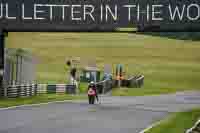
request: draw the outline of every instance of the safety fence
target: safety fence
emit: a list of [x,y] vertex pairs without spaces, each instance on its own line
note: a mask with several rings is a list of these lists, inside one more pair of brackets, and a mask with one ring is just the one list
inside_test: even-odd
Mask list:
[[[40,94],[60,94],[58,93],[67,94],[75,94],[77,93],[75,85],[63,84],[39,84],[33,83],[21,84],[17,84],[17,83],[13,81],[13,84],[11,85],[6,86],[1,93],[1,97],[2,96],[10,98],[24,97],[33,96]],[[96,84],[98,92],[101,94],[104,94],[112,90],[112,80],[103,80],[105,81],[101,81]]]
[[45,94],[60,93],[75,94],[76,94],[76,87],[75,85],[61,84],[38,84],[38,92],[39,94],[43,94],[47,93]]
[[[121,82],[120,85],[121,87],[136,88],[141,88],[144,84],[144,76],[143,75],[139,75],[137,76],[132,76],[131,78],[122,80],[119,82]],[[118,82],[120,81],[116,80],[113,80],[113,88],[119,87],[118,86]]]
[[[7,86],[2,90],[0,91],[0,95],[6,97],[11,98],[22,97],[33,96],[39,94],[47,94],[62,93],[70,94],[74,94],[78,93],[75,91],[77,90],[75,85],[63,84],[38,84],[34,83],[18,84],[15,82],[11,83],[13,84]],[[122,80],[121,85],[122,87],[139,88],[143,86],[144,82],[144,76],[142,75],[138,76],[134,76],[127,80]],[[106,94],[106,93],[111,91],[113,87],[117,87],[117,80],[106,80],[96,83],[97,89],[99,94]]]
[[10,98],[22,97],[33,96],[37,94],[37,84],[26,84],[22,85],[11,85],[7,87],[4,91],[4,96]]
[[4,95],[4,90],[2,86],[1,85],[0,92],[0,97],[3,97]]
[[199,133],[200,131],[200,118],[194,125],[193,127],[185,131],[187,132],[184,133]]
[[61,84],[40,84],[31,83],[27,84],[14,84],[6,86],[1,92],[1,96],[9,98],[26,97],[30,96],[34,96],[38,94],[48,94],[61,93],[72,94],[76,94],[76,87],[75,85]]
[[[39,94],[48,94],[61,93],[72,94],[76,94],[76,87],[75,85],[63,84],[40,84],[32,83],[20,84],[20,85],[14,82],[12,83],[14,84],[6,86],[0,93],[1,95],[2,96],[10,98],[22,97],[33,96]],[[124,86],[132,88],[141,88],[144,83],[144,76],[142,75],[138,76],[136,76],[131,78],[127,80],[123,80],[121,85]],[[105,80],[97,83],[96,84],[99,94],[104,94],[112,90],[112,88],[116,86],[116,81],[114,80]]]
[[101,81],[96,84],[97,88],[99,94],[104,94],[112,90],[112,85],[113,87],[112,82],[112,80],[103,80],[105,81]]
[[140,76],[135,76],[129,79],[128,78],[127,87],[134,88],[141,88],[143,86],[144,82],[144,75],[138,75]]

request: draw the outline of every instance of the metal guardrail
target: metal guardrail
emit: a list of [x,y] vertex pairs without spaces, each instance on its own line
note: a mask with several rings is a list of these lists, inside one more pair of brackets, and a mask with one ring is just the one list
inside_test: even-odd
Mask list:
[[20,85],[15,82],[13,82],[13,84],[6,86],[3,90],[2,88],[1,96],[9,98],[25,97],[30,96],[34,96],[38,94],[62,93],[72,94],[76,94],[76,87],[75,85],[61,84],[20,84]]
[[[135,76],[130,78],[127,80],[122,80],[122,86],[132,88],[141,88],[144,84],[144,75],[138,75],[140,76]],[[115,80],[103,80],[105,81],[101,81],[97,83],[96,82],[97,89],[99,93],[100,94],[104,94],[112,90],[112,88],[117,86],[117,81]]]
[[4,89],[2,88],[0,88],[0,97],[3,97],[4,95]]
[[194,125],[193,127],[185,131],[187,132],[184,133],[199,133],[200,131],[200,118]]
[[[138,76],[134,76],[128,79],[125,79],[121,81],[121,87],[137,88],[141,88],[144,84],[144,75],[140,75]],[[112,81],[113,83],[113,87],[118,87],[118,80],[114,80]]]
[[[33,96],[38,94],[53,93],[63,93],[72,94],[76,94],[76,87],[75,85],[59,84],[20,84],[22,85],[15,84],[11,84],[13,85],[9,85],[0,92],[2,96],[10,98],[22,97]],[[139,88],[143,86],[144,82],[144,76],[142,75],[138,76],[132,77],[131,78],[123,82],[125,83],[123,83],[126,87],[135,88]],[[110,91],[111,91],[114,86],[115,83],[114,80],[105,80],[97,83],[96,84],[99,94],[104,94]]]
[[135,76],[127,80],[127,87],[134,88],[141,88],[143,86],[144,82],[144,75],[139,75],[141,76]]
[[10,98],[24,97],[37,95],[37,84],[26,84],[24,85],[10,85],[6,88],[4,90],[4,96]]
[[63,93],[72,94],[76,94],[76,85],[62,84],[47,84],[46,87],[46,91],[45,89],[46,93],[50,94],[48,93]]
[[102,81],[101,81],[97,83],[96,82],[97,89],[99,94],[104,94],[112,90],[112,80],[104,80]]

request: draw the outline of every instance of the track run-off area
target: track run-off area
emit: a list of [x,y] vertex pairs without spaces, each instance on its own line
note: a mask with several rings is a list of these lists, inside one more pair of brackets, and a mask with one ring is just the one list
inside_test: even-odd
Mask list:
[[200,92],[194,92],[181,92],[174,94],[151,96],[124,97],[114,96],[100,96],[101,104],[89,105],[87,100],[73,101],[46,104],[30,106],[25,106],[19,107],[0,110],[0,133],[139,133],[146,128],[155,123],[167,117],[170,113],[183,111],[194,108],[200,106]]

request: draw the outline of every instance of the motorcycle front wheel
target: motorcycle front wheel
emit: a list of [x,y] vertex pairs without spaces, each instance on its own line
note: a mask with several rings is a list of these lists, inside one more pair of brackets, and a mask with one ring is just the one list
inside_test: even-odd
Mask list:
[[94,104],[95,100],[95,96],[88,96],[89,104]]

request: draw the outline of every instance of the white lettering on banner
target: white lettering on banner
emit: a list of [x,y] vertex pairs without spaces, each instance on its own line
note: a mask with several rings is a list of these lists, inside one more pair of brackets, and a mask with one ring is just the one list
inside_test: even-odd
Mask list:
[[[92,20],[92,22],[99,20],[102,22],[108,22],[106,23],[113,22],[108,20],[120,21],[121,15],[123,19],[125,14],[129,22],[137,21],[145,20],[148,21],[162,21],[166,19],[173,21],[182,21],[186,19],[191,21],[195,21],[200,20],[200,5],[193,3],[187,5],[181,4],[183,5],[164,5],[160,4],[156,5],[151,5],[147,3],[147,5],[140,6],[139,4],[128,4],[120,5],[113,3],[112,5],[104,4],[106,5],[101,4],[97,5],[87,4],[71,4],[73,5],[67,4],[41,4],[37,3],[32,5],[23,3],[19,6],[20,5],[5,3],[0,3],[0,19],[12,20],[12,21],[20,18],[23,21],[31,20],[35,20],[39,21],[46,20],[53,21],[58,18],[62,21],[83,21]],[[120,11],[122,8],[123,12]]]

